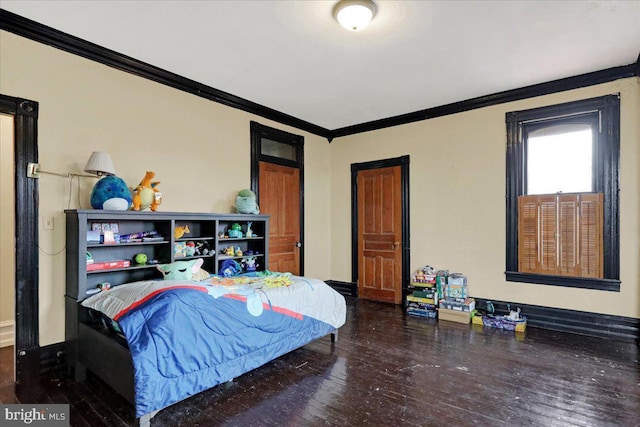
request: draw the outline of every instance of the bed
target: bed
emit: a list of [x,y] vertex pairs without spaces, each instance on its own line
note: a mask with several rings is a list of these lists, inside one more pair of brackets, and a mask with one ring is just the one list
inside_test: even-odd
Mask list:
[[84,377],[85,369],[89,369],[132,403],[142,426],[148,426],[152,417],[160,410],[200,392],[235,378],[312,341],[329,335],[335,341],[338,329],[345,323],[346,306],[344,297],[320,280],[280,273],[227,277],[213,276],[201,281],[165,280],[148,280],[124,284],[92,296],[80,302],[69,301],[67,316],[76,316],[78,333],[75,345],[70,351],[70,358],[78,380]]

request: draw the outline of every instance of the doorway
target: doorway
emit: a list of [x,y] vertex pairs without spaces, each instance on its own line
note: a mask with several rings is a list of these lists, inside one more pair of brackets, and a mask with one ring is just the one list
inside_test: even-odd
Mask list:
[[269,264],[266,269],[273,271],[289,272],[295,275],[304,275],[304,163],[303,159],[304,137],[262,125],[251,121],[251,188],[256,194],[261,214],[270,215],[269,250]]
[[352,281],[357,284],[358,298],[401,304],[403,299],[403,292],[409,280],[409,155],[401,157],[351,165],[352,202]]
[[14,357],[15,349],[14,342],[15,300],[15,226],[14,165],[14,116],[0,113],[0,388],[15,383],[15,374]]
[[39,382],[40,364],[39,332],[38,319],[39,314],[38,293],[38,251],[37,247],[38,237],[38,183],[36,179],[27,178],[26,173],[28,163],[38,163],[37,141],[38,102],[8,96],[0,95],[0,114],[10,116],[13,125],[14,187],[15,209],[14,213],[15,271],[14,277],[15,287],[14,348],[13,354],[16,389],[16,393],[26,390],[33,384]]

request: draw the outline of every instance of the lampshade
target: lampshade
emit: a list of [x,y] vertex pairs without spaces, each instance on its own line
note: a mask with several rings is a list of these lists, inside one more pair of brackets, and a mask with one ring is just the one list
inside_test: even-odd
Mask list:
[[98,176],[107,175],[115,175],[115,169],[113,165],[112,160],[109,154],[105,152],[93,152],[90,157],[84,169],[85,172],[98,175]]
[[352,31],[358,31],[367,27],[375,14],[376,10],[376,6],[372,0],[341,0],[334,6],[334,16],[339,23],[346,29]]

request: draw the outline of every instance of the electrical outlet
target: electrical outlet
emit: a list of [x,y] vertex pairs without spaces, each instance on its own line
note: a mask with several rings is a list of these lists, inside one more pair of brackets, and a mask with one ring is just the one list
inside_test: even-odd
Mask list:
[[46,230],[53,230],[54,228],[54,218],[52,217],[48,217],[43,219],[43,229]]

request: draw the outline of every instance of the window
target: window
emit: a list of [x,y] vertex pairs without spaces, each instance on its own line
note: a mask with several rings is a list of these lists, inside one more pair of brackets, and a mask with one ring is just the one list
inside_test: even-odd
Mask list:
[[507,113],[507,177],[506,212],[507,226],[506,280],[615,291],[619,291],[618,184],[619,144],[619,95],[611,95],[581,101],[529,110]]
[[526,178],[527,188],[527,194],[541,194],[583,192],[593,192],[593,141],[594,133],[593,124],[574,124],[572,125],[557,125],[545,126],[533,131],[529,132],[525,141],[527,174]]
[[276,141],[263,137],[260,141],[260,150],[262,155],[285,159],[293,161],[297,161],[297,145]]

